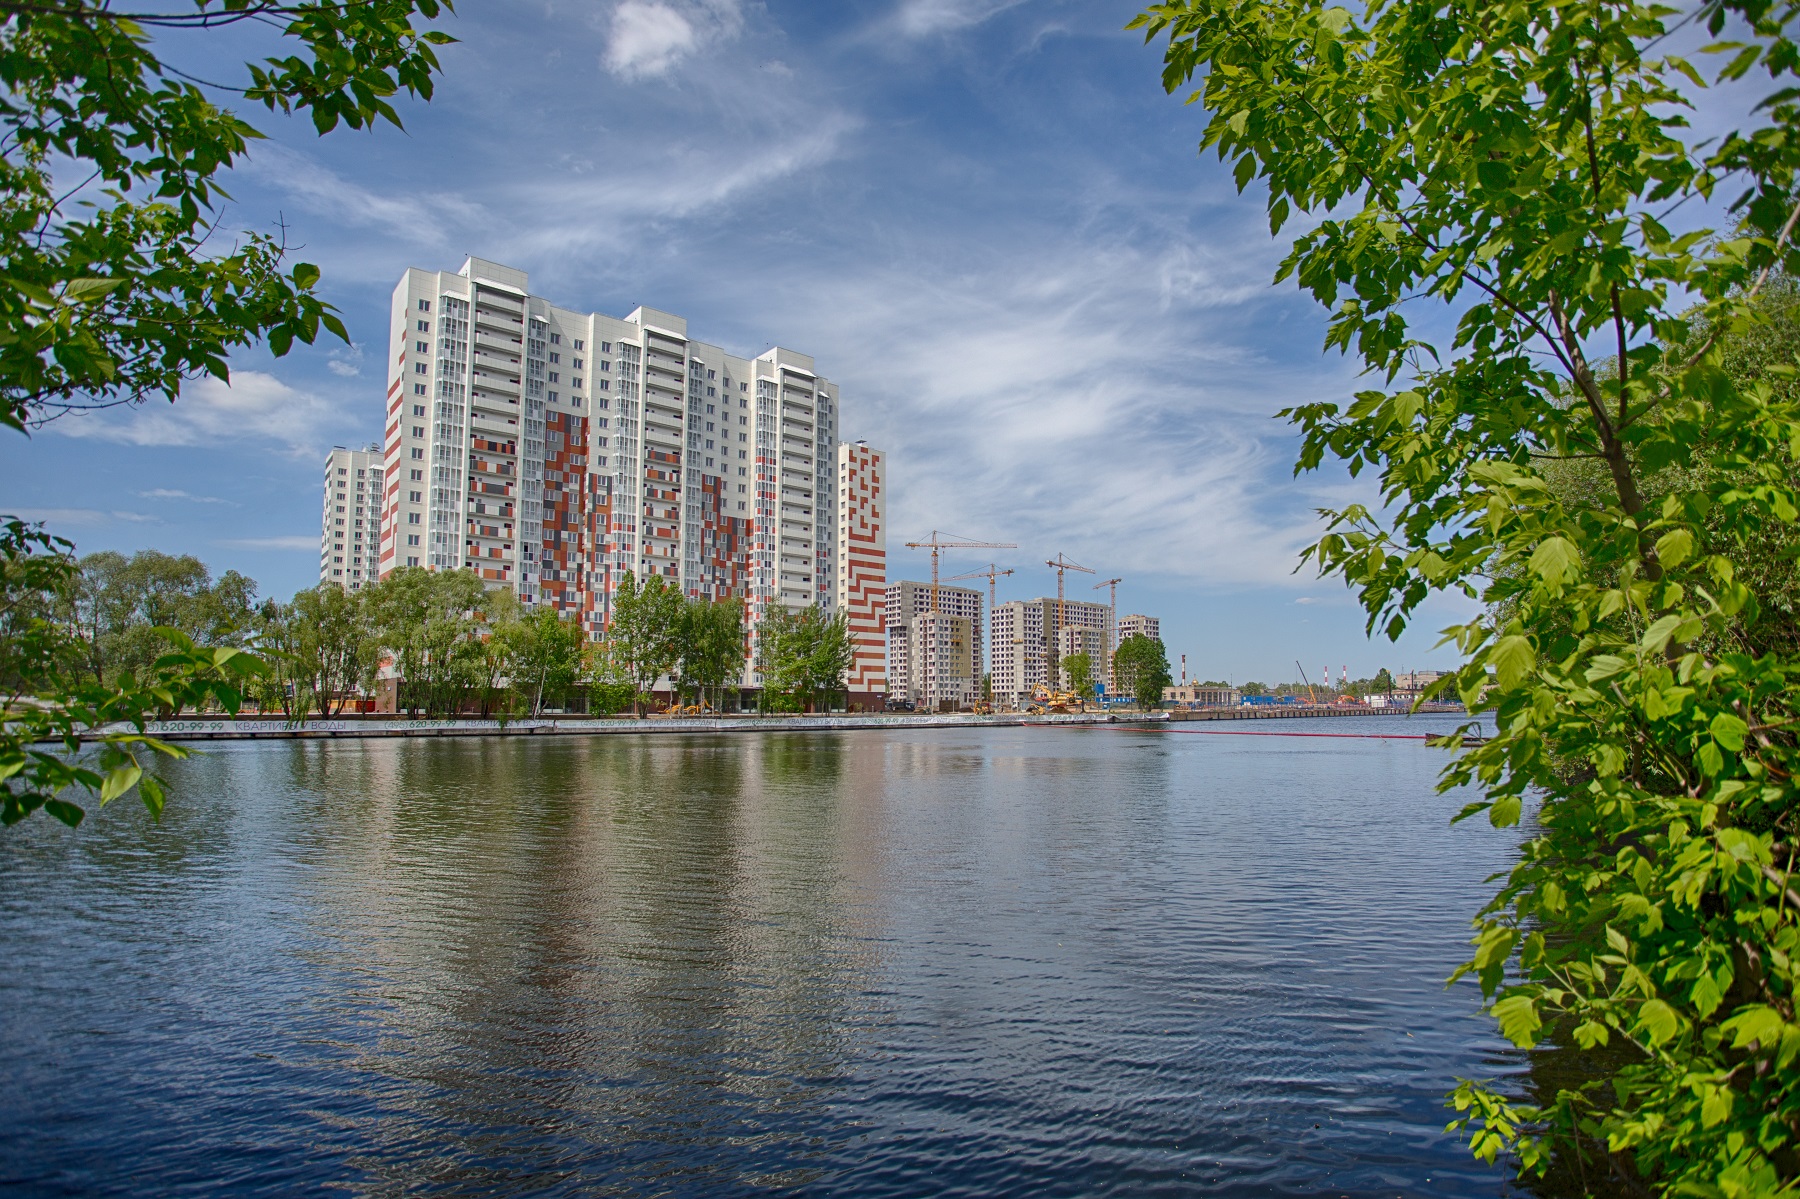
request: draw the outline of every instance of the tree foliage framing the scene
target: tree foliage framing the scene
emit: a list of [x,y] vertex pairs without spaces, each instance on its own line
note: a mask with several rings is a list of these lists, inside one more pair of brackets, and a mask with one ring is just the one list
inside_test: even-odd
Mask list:
[[[20,429],[69,409],[177,398],[185,381],[201,374],[227,380],[229,352],[263,340],[277,356],[327,330],[348,341],[341,319],[313,291],[321,273],[310,263],[284,264],[289,250],[279,233],[247,232],[230,245],[215,246],[221,175],[263,135],[208,94],[231,91],[279,113],[307,110],[318,133],[401,121],[389,98],[402,91],[429,100],[438,64],[434,47],[453,40],[447,34],[413,25],[451,10],[448,0],[311,0],[299,3],[205,0],[160,11],[127,12],[93,0],[0,1],[0,195],[0,423]],[[152,33],[191,40],[208,30],[247,22],[275,26],[296,51],[247,64],[242,86],[201,81],[163,60]]]
[[[1747,646],[1766,604],[1746,559],[1790,537],[1797,517],[1800,411],[1785,386],[1797,364],[1773,362],[1759,379],[1734,378],[1722,361],[1721,338],[1759,326],[1758,293],[1778,266],[1792,270],[1800,137],[1799,53],[1787,33],[1800,8],[1788,0],[1708,0],[1683,11],[1627,0],[1374,3],[1359,14],[1315,0],[1170,0],[1132,23],[1167,40],[1164,83],[1173,92],[1197,77],[1208,120],[1201,144],[1233,163],[1239,187],[1265,186],[1271,229],[1308,217],[1280,270],[1331,311],[1327,344],[1359,356],[1376,384],[1347,403],[1313,402],[1288,412],[1305,436],[1298,470],[1333,460],[1378,472],[1382,504],[1334,510],[1311,559],[1358,590],[1373,629],[1396,638],[1428,595],[1448,590],[1484,600],[1485,613],[1449,631],[1466,664],[1439,685],[1493,718],[1498,735],[1458,750],[1442,781],[1483,791],[1464,811],[1510,827],[1536,804],[1520,859],[1478,921],[1470,962],[1502,1032],[1523,1047],[1561,1037],[1595,1058],[1594,1075],[1530,1106],[1468,1081],[1453,1098],[1480,1157],[1512,1151],[1528,1173],[1570,1156],[1660,1193],[1741,1197],[1792,1194],[1800,1174],[1800,1028],[1794,1007],[1800,934],[1793,649]],[[1685,121],[1708,77],[1674,48],[1707,37],[1713,82],[1767,77],[1767,94],[1730,132],[1700,143]],[[1566,503],[1544,478],[1550,463],[1589,460],[1605,472],[1589,503]],[[1448,345],[1427,343],[1408,313],[1435,304],[1456,325]],[[1654,480],[1676,466],[1701,467],[1659,489]]]

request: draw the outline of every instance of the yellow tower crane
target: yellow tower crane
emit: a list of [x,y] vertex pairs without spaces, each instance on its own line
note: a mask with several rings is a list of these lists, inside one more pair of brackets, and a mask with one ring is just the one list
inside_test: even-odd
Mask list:
[[954,535],[942,535],[934,529],[929,539],[903,543],[909,548],[928,548],[931,552],[932,587],[931,592],[931,610],[932,614],[938,613],[939,557],[941,551],[949,549],[980,548],[1017,548],[1016,543],[995,543],[961,538]]
[[1057,627],[1055,632],[1049,636],[1046,657],[1046,680],[1059,677],[1059,642],[1061,631],[1066,624],[1065,597],[1065,573],[1071,570],[1079,572],[1093,574],[1098,572],[1067,559],[1060,551],[1056,559],[1046,560],[1045,564],[1058,572]]
[[986,623],[989,659],[988,668],[992,674],[995,649],[993,639],[993,614],[996,596],[997,577],[1010,576],[1017,572],[1013,569],[1000,570],[995,563],[990,563],[987,568],[948,577],[945,582],[968,580],[986,577],[989,583]]
[[1093,585],[1095,590],[1105,587],[1109,588],[1109,616],[1108,625],[1103,643],[1106,660],[1105,665],[1107,686],[1109,695],[1113,693],[1115,686],[1111,664],[1115,650],[1114,641],[1117,635],[1116,598],[1116,587],[1124,579],[1115,577]]

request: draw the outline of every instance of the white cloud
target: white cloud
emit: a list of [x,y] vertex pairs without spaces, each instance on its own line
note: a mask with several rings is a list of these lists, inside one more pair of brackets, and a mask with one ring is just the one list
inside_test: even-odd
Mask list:
[[137,408],[86,413],[72,413],[48,427],[59,433],[141,446],[237,446],[253,441],[274,442],[291,455],[318,453],[333,421],[331,405],[320,396],[298,390],[262,371],[242,370],[235,372],[229,385],[209,377],[191,382],[177,402],[151,401]]
[[198,503],[237,506],[230,501],[218,497],[197,495],[178,489],[157,488],[136,493],[142,498],[156,499],[183,500]]
[[361,347],[355,345],[331,351],[326,367],[334,374],[344,378],[354,378],[360,376],[363,353]]
[[320,538],[316,533],[278,536],[225,539],[216,542],[220,547],[259,550],[300,550],[317,551],[320,545]]
[[622,0],[612,11],[608,41],[602,61],[607,70],[623,78],[637,80],[661,75],[705,44],[731,35],[741,26],[742,17],[735,0],[678,3],[671,0]]

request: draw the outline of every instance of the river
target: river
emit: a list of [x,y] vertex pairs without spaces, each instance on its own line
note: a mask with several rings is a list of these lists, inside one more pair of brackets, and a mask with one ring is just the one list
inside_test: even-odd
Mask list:
[[[8,1194],[701,1195],[996,1196],[1199,1195],[1492,1196],[1508,1187],[1444,1130],[1443,1096],[1458,1076],[1515,1074],[1521,1066],[1480,1016],[1473,986],[1443,987],[1516,834],[1449,821],[1459,801],[1432,788],[1444,754],[1413,740],[1231,735],[1106,727],[219,745],[164,770],[174,793],[161,826],[122,802],[72,832],[39,817],[0,840],[0,1177]],[[1256,731],[1426,732],[1451,719],[1257,722]]]

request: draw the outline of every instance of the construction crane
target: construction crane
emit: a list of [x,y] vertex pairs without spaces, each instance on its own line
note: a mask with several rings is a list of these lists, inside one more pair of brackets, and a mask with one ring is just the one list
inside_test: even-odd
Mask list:
[[1298,660],[1296,660],[1296,665],[1300,672],[1303,682],[1307,685],[1309,696],[1309,702],[1316,707],[1317,703],[1317,697],[1303,668]]
[[949,582],[982,578],[987,578],[989,582],[988,608],[991,613],[995,603],[995,590],[997,577],[1011,576],[1017,572],[1013,569],[1000,570],[991,562],[988,567],[984,569],[948,577],[944,581]]
[[907,548],[928,548],[931,552],[932,587],[931,592],[931,613],[938,613],[939,558],[940,552],[947,549],[980,548],[1017,548],[1016,543],[995,543],[961,538],[954,535],[941,535],[934,529],[929,539],[904,543]]
[[1116,599],[1116,588],[1123,578],[1113,578],[1095,584],[1093,589],[1097,590],[1103,587],[1109,588],[1109,622],[1103,642],[1106,659],[1106,682],[1110,693],[1116,682],[1112,676],[1111,664],[1114,651],[1113,641],[1117,634]]
[[988,604],[987,608],[988,618],[987,628],[988,633],[989,671],[993,671],[994,655],[994,648],[992,622],[996,596],[996,587],[997,577],[1010,576],[1017,572],[1013,569],[1000,570],[995,563],[990,563],[986,569],[961,574],[947,578],[946,582],[968,580],[985,577],[989,582]]
[[1057,677],[1054,671],[1058,668],[1060,647],[1057,642],[1066,623],[1065,600],[1065,577],[1068,570],[1092,574],[1098,572],[1067,559],[1060,551],[1056,559],[1046,560],[1045,564],[1058,572],[1057,627],[1050,640],[1049,651],[1046,655],[1046,668],[1048,677]]

